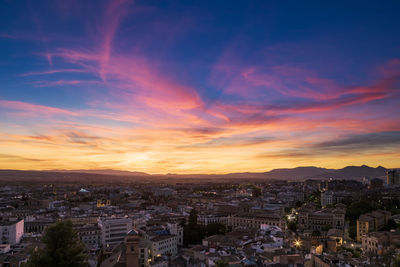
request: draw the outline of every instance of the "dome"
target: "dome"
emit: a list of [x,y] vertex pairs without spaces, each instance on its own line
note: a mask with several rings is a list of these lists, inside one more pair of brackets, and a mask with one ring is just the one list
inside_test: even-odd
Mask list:
[[126,234],[129,235],[139,235],[139,232],[133,229],[131,230]]

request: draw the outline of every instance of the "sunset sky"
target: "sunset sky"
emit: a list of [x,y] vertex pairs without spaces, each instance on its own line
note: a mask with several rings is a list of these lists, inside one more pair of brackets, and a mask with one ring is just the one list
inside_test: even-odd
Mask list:
[[247,171],[259,172],[282,167],[310,166],[340,168],[349,165],[400,167],[400,1],[176,1],[82,0],[22,1],[0,0],[0,169],[111,169],[160,173],[223,173]]

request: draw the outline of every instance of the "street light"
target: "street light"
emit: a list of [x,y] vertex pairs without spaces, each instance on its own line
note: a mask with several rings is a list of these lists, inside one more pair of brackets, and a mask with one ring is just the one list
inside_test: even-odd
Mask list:
[[300,239],[296,239],[296,241],[295,239],[293,243],[296,248],[300,248],[302,244],[302,241]]

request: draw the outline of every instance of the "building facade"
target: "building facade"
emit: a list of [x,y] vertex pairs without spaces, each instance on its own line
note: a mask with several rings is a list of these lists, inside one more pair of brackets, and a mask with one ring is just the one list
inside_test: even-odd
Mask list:
[[338,229],[343,230],[345,226],[345,216],[346,210],[344,204],[336,204],[334,208],[327,208],[319,210],[316,209],[316,206],[311,203],[308,205],[304,206],[298,210],[298,225],[299,229],[317,230],[321,230]]
[[167,227],[171,235],[175,235],[177,239],[177,245],[179,246],[183,246],[183,228],[177,223],[167,223]]
[[221,223],[225,225],[228,225],[228,216],[224,214],[223,215],[211,214],[199,214],[198,217],[198,224],[205,225],[207,225],[211,223]]
[[392,169],[394,170],[388,170],[387,173],[387,184],[390,185],[400,185],[400,175],[398,170],[396,169]]
[[21,220],[11,221],[4,221],[0,222],[0,227],[1,243],[3,244],[7,244],[14,245],[20,243],[21,240],[24,233],[24,219],[19,219]]
[[98,224],[101,230],[101,243],[104,248],[111,248],[117,245],[124,240],[126,234],[132,230],[132,219],[124,217],[120,218],[99,218]]
[[81,240],[85,245],[88,249],[96,249],[100,248],[102,244],[102,240],[101,239],[102,235],[101,228],[97,225],[85,225],[77,228],[77,231],[79,236]]
[[149,246],[151,258],[153,261],[156,257],[165,256],[174,256],[177,254],[178,250],[178,246],[177,237],[174,235],[159,235],[161,236],[156,236],[149,239]]
[[364,252],[370,255],[381,255],[385,253],[385,249],[389,248],[390,242],[390,233],[388,232],[372,232],[374,233],[369,233],[361,237],[362,248]]
[[273,213],[269,214],[253,214],[247,213],[245,214],[241,214],[230,216],[228,218],[228,222],[227,226],[232,227],[232,229],[242,228],[243,229],[248,228],[252,228],[259,229],[263,225],[279,226],[282,229],[286,229],[286,223],[283,217],[278,214]]
[[391,217],[391,213],[387,211],[379,210],[361,215],[357,221],[357,241],[361,243],[361,237],[366,234],[370,232],[374,232],[379,230],[386,226],[388,222],[388,221]]
[[336,202],[334,198],[334,193],[331,191],[322,191],[321,194],[321,206],[323,207],[327,207],[325,206],[336,204]]

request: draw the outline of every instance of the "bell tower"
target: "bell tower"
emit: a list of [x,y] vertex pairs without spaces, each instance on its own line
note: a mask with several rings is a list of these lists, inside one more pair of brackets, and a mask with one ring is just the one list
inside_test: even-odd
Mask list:
[[139,233],[135,230],[131,230],[127,235],[125,238],[126,252],[126,266],[129,267],[139,267],[139,242],[140,238]]

